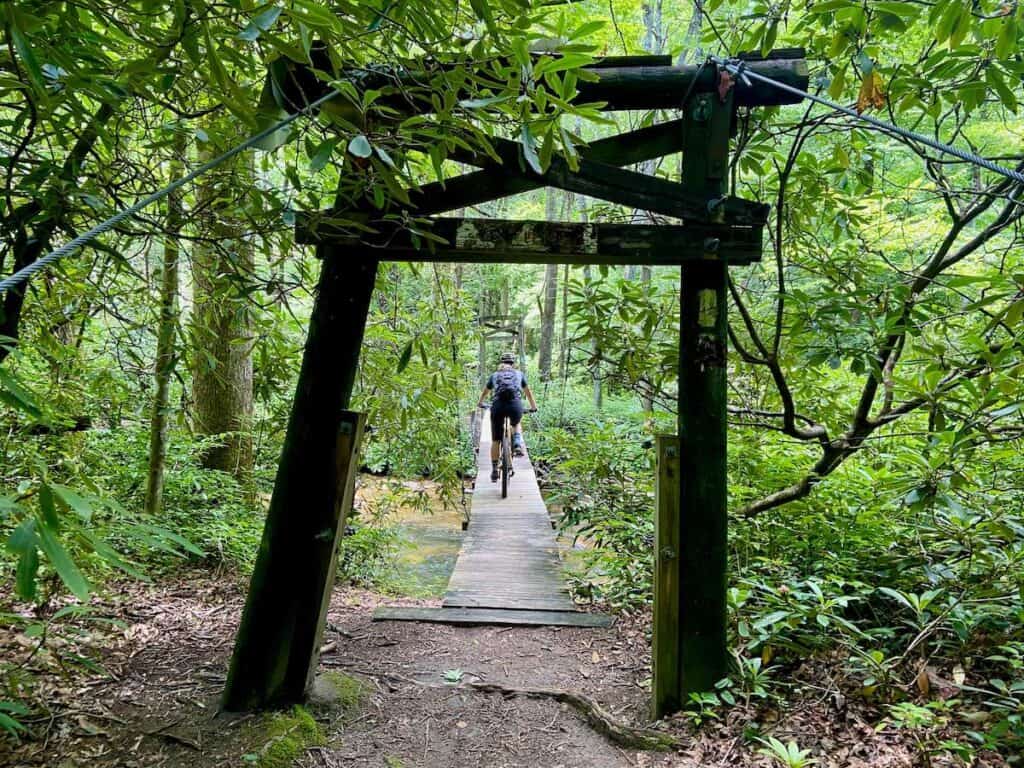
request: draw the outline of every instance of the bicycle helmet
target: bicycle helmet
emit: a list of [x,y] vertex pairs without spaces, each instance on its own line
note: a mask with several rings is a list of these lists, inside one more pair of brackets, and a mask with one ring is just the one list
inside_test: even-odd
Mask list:
[[516,355],[512,352],[504,352],[500,358],[500,363],[514,365],[516,361]]

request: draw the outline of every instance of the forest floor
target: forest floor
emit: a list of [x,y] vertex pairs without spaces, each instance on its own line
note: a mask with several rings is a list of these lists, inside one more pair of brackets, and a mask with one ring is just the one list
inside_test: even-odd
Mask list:
[[[827,662],[808,663],[793,672],[793,692],[785,705],[738,706],[697,729],[680,718],[659,725],[679,738],[680,748],[664,754],[620,748],[591,728],[574,710],[558,702],[481,691],[473,684],[486,683],[512,688],[562,689],[585,695],[622,724],[645,725],[649,678],[648,616],[623,617],[609,630],[532,627],[459,627],[415,623],[371,622],[372,611],[379,603],[425,605],[430,601],[397,600],[362,590],[339,586],[333,595],[321,671],[337,670],[364,681],[366,694],[356,709],[340,714],[335,710],[312,710],[322,722],[325,744],[300,751],[296,766],[412,767],[507,766],[581,767],[773,765],[748,736],[752,728],[812,750],[820,765],[881,768],[923,765],[910,732],[875,726],[880,714],[865,702],[853,702],[830,681]],[[37,653],[22,634],[0,630],[0,653],[11,659],[19,653],[34,672],[34,699],[45,704],[48,714],[31,722],[34,738],[0,744],[0,766],[72,768],[179,766],[186,768],[259,764],[273,740],[265,717],[217,715],[217,704],[244,598],[244,585],[234,578],[200,571],[152,585],[125,583],[94,606],[94,615],[117,623],[92,622],[90,631]],[[98,666],[68,665],[73,654],[94,659]],[[983,765],[1005,766],[997,757]],[[935,759],[932,766],[954,765]]]

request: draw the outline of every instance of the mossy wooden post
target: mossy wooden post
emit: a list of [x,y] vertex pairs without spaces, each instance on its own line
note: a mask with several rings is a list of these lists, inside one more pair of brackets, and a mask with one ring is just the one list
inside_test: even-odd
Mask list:
[[[679,387],[680,482],[679,645],[680,682],[679,701],[685,706],[691,693],[712,690],[716,682],[727,675],[726,609],[727,531],[726,398],[726,314],[727,262],[717,253],[718,240],[706,238],[704,259],[685,263],[681,268],[681,301]],[[688,191],[703,194],[714,217],[716,201],[722,196],[728,172],[728,143],[733,107],[731,90],[723,100],[717,93],[696,93],[685,106],[685,131],[682,181]]]
[[[316,658],[315,646],[321,633],[324,609],[332,587],[333,567],[343,503],[355,466],[352,454],[343,463],[339,448],[353,454],[358,444],[345,441],[342,429],[358,429],[359,421],[346,412],[355,379],[358,359],[377,270],[376,260],[356,258],[349,250],[323,244],[318,250],[322,266],[295,396],[262,539],[230,667],[222,704],[226,710],[235,711],[285,705],[302,700]],[[343,464],[349,476],[338,477]]]
[[680,550],[679,531],[679,468],[679,436],[657,436],[656,441],[657,474],[656,480],[655,556],[652,656],[652,706],[653,718],[658,719],[680,709],[679,634],[679,554]]
[[324,584],[318,619],[315,626],[315,634],[311,648],[307,676],[306,691],[312,686],[318,665],[320,648],[335,580],[339,545],[344,534],[348,513],[353,506],[356,479],[359,471],[359,456],[366,418],[364,414],[346,410],[342,412],[335,448],[335,476],[337,484],[337,491],[333,537],[321,536],[317,537],[317,547],[331,547],[331,554],[318,552],[314,559],[320,566],[326,565],[327,571],[316,579]]

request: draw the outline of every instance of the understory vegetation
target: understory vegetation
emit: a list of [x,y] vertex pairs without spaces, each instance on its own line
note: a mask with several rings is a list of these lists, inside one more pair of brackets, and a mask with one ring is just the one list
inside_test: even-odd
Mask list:
[[[492,158],[496,136],[513,137],[522,167],[541,174],[559,156],[574,170],[588,141],[674,119],[675,111],[611,112],[572,100],[604,56],[659,55],[681,66],[708,66],[706,56],[805,48],[813,93],[1023,172],[1024,4],[999,0],[687,0],[399,2],[12,2],[0,10],[0,270],[4,277],[294,111],[283,92],[297,69],[341,97],[98,237],[89,247],[0,297],[0,735],[5,744],[40,737],[51,715],[38,670],[104,672],[99,658],[78,653],[76,641],[110,622],[122,580],[160,580],[199,567],[245,581],[256,560],[301,363],[321,260],[367,256],[297,246],[299,213],[338,207],[390,216],[423,248],[436,244],[422,221],[399,214],[414,188],[464,173],[466,159]],[[870,705],[876,727],[912,732],[924,766],[935,755],[972,766],[987,752],[1018,765],[1024,752],[1024,206],[1022,183],[812,102],[738,111],[730,151],[728,194],[772,205],[761,262],[729,269],[729,622],[733,674],[690,702],[687,717],[696,727],[743,707],[784,706],[811,675],[838,711],[852,698]],[[569,574],[576,597],[610,611],[643,613],[653,600],[655,436],[678,432],[679,267],[380,263],[350,408],[367,413],[360,485],[339,552],[339,579],[346,585],[431,596],[397,576],[403,513],[460,510],[475,465],[468,418],[500,351],[518,352],[541,409],[526,422],[528,444],[564,539],[578,543]],[[496,219],[667,224],[671,219],[550,187],[447,213]],[[365,89],[360,78],[378,62],[421,72],[430,115],[396,111],[393,85]],[[323,741],[315,723],[299,710],[257,764],[276,765],[274,754]],[[799,745],[765,738],[764,750],[781,764],[809,765]],[[635,169],[679,182],[679,153]],[[351,233],[366,231],[366,219],[339,215],[333,223]],[[525,334],[490,334],[495,316],[520,325]]]
[[[1020,470],[1020,453],[999,448],[975,458],[981,489],[962,482],[927,494],[921,486],[940,475],[950,445],[927,435],[915,449],[892,441],[876,442],[861,455],[869,470],[848,468],[819,486],[809,499],[750,520],[734,517],[730,534],[730,636],[735,657],[734,674],[714,692],[693,697],[695,719],[719,718],[729,705],[783,701],[793,691],[792,672],[809,662],[824,668],[822,696],[862,698],[877,705],[881,726],[916,730],[922,755],[953,754],[967,761],[985,749],[1018,755],[1024,743],[1024,593],[1021,582],[1022,497],[1011,476]],[[548,499],[561,509],[564,534],[585,544],[573,582],[578,596],[629,611],[651,605],[654,550],[652,449],[643,423],[624,415],[621,401],[598,413],[587,407],[546,424],[531,446],[552,468],[545,481]],[[743,485],[742,478],[758,478],[771,460],[736,429],[729,454],[733,498],[757,491]],[[781,457],[774,472],[786,472],[790,459]]]

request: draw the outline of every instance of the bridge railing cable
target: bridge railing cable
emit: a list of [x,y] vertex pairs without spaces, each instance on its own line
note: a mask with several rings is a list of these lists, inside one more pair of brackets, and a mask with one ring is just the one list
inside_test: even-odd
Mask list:
[[87,231],[0,281],[0,295],[22,284],[35,274],[66,257],[73,254],[98,236],[112,229],[122,222],[139,213],[150,205],[163,199],[173,192],[237,155],[251,148],[304,115],[311,115],[321,106],[338,95],[338,91],[333,90],[303,108],[289,115],[214,158],[199,166],[184,176],[171,182],[161,189],[141,199],[129,207],[124,209]]
[[916,132],[912,131],[844,106],[822,97],[807,92],[785,83],[780,82],[746,67],[744,61],[739,59],[728,59],[712,56],[708,58],[738,80],[753,79],[774,87],[785,92],[800,96],[868,124],[886,133],[893,134],[929,147],[944,154],[950,155],[1020,183],[1024,184],[1024,175],[1020,171],[1004,167],[975,153],[958,148]]

